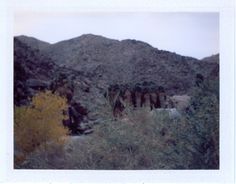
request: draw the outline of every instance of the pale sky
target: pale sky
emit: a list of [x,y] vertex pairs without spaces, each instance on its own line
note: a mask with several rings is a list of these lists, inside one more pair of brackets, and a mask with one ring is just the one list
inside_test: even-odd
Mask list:
[[15,15],[14,28],[14,36],[22,35],[31,36],[50,43],[54,43],[60,41],[77,37],[83,34],[89,34],[101,35],[109,38],[121,40],[126,39],[134,39],[146,42],[155,47],[162,50],[166,50],[187,56],[191,56],[199,59],[214,54],[219,53],[219,13],[64,13],[43,13],[24,12]]

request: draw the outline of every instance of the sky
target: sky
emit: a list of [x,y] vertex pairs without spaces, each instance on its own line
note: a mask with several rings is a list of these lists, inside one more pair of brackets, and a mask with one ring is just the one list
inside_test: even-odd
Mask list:
[[85,34],[90,34],[101,35],[105,37],[119,40],[128,39],[134,39],[146,42],[156,48],[162,50],[166,50],[177,53],[182,55],[194,57],[199,59],[219,53],[219,13],[147,13],[143,12],[137,13],[74,13],[63,12],[59,13],[33,12],[18,12],[14,18],[14,36],[23,35],[31,36],[50,43],[55,43],[64,40],[70,39]]

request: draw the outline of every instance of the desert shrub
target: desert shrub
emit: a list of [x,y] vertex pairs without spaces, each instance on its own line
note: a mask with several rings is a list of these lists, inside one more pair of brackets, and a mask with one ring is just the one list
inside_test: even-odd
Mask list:
[[193,145],[191,149],[189,149],[192,155],[192,163],[189,168],[210,169],[215,169],[219,168],[219,79],[216,80],[210,80],[202,81],[194,88],[193,95],[191,101],[191,105],[190,105],[186,114],[186,117],[188,121],[188,128],[187,132],[183,132],[185,135],[189,145]]
[[[60,154],[51,152],[46,158],[42,152],[34,153],[25,163],[24,168],[32,168],[53,169],[57,168],[70,169],[179,169],[188,168],[188,161],[189,159],[185,152],[183,152],[181,139],[177,137],[180,131],[182,131],[184,124],[181,120],[177,120],[169,117],[168,112],[164,111],[150,111],[143,109],[139,109],[128,113],[122,118],[116,121],[109,119],[95,126],[93,135],[72,137],[71,136],[70,140],[60,152]],[[49,156],[53,154],[53,158]]]
[[193,94],[187,112],[178,118],[170,117],[168,110],[158,109],[151,111],[145,108],[127,109],[122,117],[116,119],[112,118],[112,113],[108,106],[105,106],[100,113],[103,117],[98,125],[94,126],[94,133],[90,135],[86,136],[71,137],[69,142],[59,151],[51,150],[50,154],[45,158],[44,154],[40,151],[34,154],[29,158],[25,168],[60,169],[150,169],[215,169],[219,167],[219,94],[217,81],[205,81],[204,83],[198,84],[192,93]]
[[177,133],[176,132],[181,130],[182,125],[180,120],[171,119],[166,111],[155,111],[151,112],[144,109],[140,109],[126,114],[124,117],[116,121],[107,121],[96,126],[93,134],[89,136],[80,139],[69,146],[68,150],[70,150],[69,157],[65,166],[65,168],[84,169],[175,169],[186,168],[188,167],[185,154],[182,150],[180,142],[176,137]]
[[[168,111],[162,110],[149,111],[144,109],[140,109],[126,113],[124,117],[115,121],[108,121],[96,126],[94,134],[84,140],[73,143],[73,150],[70,154],[72,162],[68,160],[67,168],[88,169],[202,169],[217,168],[218,148],[218,129],[217,122],[218,113],[217,111],[218,105],[215,98],[211,96],[213,92],[209,92],[211,95],[207,97],[211,102],[203,100],[205,106],[200,108],[202,112],[194,112],[194,115],[184,116],[180,118],[170,118]],[[209,112],[205,103],[214,104],[211,108]],[[201,99],[206,97],[203,94],[199,94]],[[194,95],[192,100],[196,99]],[[213,115],[215,117],[209,117]]]
[[45,92],[41,92],[35,95],[32,99],[32,103],[28,106],[15,107],[14,112],[15,110],[14,119],[14,138],[15,146],[16,150],[20,152],[20,158],[16,156],[16,162],[21,161],[30,153],[36,149],[36,148],[43,147],[47,150],[47,144],[51,142],[56,143],[62,144],[65,139],[61,138],[66,136],[68,130],[64,128],[61,121],[67,117],[63,114],[63,110],[67,109],[66,99],[52,93],[48,91]]

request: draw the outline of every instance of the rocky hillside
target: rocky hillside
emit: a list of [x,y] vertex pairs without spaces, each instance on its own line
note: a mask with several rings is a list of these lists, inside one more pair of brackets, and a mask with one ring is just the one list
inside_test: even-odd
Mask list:
[[[217,56],[207,58],[207,61],[203,60],[198,60],[194,58],[182,56],[174,53],[157,49],[146,43],[135,40],[124,40],[120,41],[106,38],[101,36],[87,34],[76,38],[60,42],[53,44],[49,44],[30,37],[22,36],[17,37],[18,40],[30,47],[40,51],[40,53],[52,59],[58,65],[73,69],[87,75],[91,81],[96,81],[96,84],[102,86],[107,86],[113,84],[123,84],[125,83],[130,85],[146,81],[151,81],[155,83],[159,86],[163,86],[169,94],[186,94],[193,85],[195,76],[198,72],[207,78],[218,65],[215,60],[219,59],[219,55]],[[209,62],[212,58],[215,62]]]
[[219,54],[217,54],[207,57],[203,58],[202,61],[204,62],[208,62],[215,63],[219,64]]
[[[72,69],[64,67],[60,67],[47,56],[43,54],[37,49],[29,46],[18,38],[14,38],[14,104],[18,106],[27,105],[32,97],[38,92],[44,90],[48,90],[55,91],[62,95],[67,97],[69,105],[69,107],[74,109],[74,114],[78,114],[81,118],[77,122],[86,121],[82,118],[89,112],[92,112],[100,106],[102,106],[103,96],[98,90],[89,78],[85,76],[81,73]],[[93,113],[89,113],[90,114],[85,118],[93,118]],[[26,43],[32,43],[31,41]]]
[[18,36],[20,37],[16,37],[18,41],[20,41],[30,47],[35,50],[41,51],[44,48],[48,47],[50,44],[47,42],[42,41],[32,37],[24,36]]
[[[114,93],[118,93],[125,86],[126,90],[126,94],[120,95],[120,101],[123,98],[130,99],[128,103],[136,105],[141,103],[141,106],[148,102],[146,99],[153,98],[150,102],[153,107],[164,107],[167,102],[163,102],[160,106],[161,96],[156,97],[156,93],[165,92],[163,99],[165,101],[165,94],[170,97],[176,95],[186,95],[191,96],[191,89],[195,84],[196,76],[200,76],[200,79],[208,78],[217,79],[219,75],[219,65],[216,61],[219,57],[219,55],[200,60],[157,49],[146,43],[135,40],[124,40],[120,41],[106,38],[105,37],[88,34],[76,38],[52,44],[41,41],[31,37],[23,36],[14,37],[14,103],[19,106],[27,104],[29,100],[36,92],[46,89],[56,91],[60,94],[66,96],[75,116],[79,114],[82,116],[86,115],[89,121],[99,121],[99,109],[104,107],[104,104],[107,103],[106,92]],[[137,99],[137,95],[140,96],[142,102]]]

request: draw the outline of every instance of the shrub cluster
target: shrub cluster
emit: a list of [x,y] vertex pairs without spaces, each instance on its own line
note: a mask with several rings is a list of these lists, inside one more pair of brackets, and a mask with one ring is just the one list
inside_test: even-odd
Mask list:
[[193,95],[191,100],[191,104],[188,109],[185,115],[189,123],[188,125],[188,129],[182,133],[185,134],[187,140],[189,145],[194,145],[192,149],[188,151],[192,152],[192,161],[191,168],[208,169],[219,169],[219,80],[207,80],[201,82],[194,88]]
[[63,114],[63,110],[67,109],[66,99],[59,96],[51,93],[49,90],[45,92],[41,92],[37,94],[32,98],[32,102],[29,106],[25,106],[15,107],[14,122],[14,131],[15,153],[15,164],[22,162],[28,154],[32,152],[37,148],[42,148],[47,149],[47,144],[51,142],[60,144],[64,142],[63,136],[65,137],[68,130],[64,128],[61,121],[67,117]]
[[22,167],[27,168],[56,169],[115,169],[208,169],[219,169],[219,88],[217,81],[205,81],[197,85],[192,94],[191,102],[185,113],[181,112],[183,116],[174,118],[169,115],[168,110],[162,109],[156,109],[152,111],[148,109],[142,108],[134,110],[127,109],[122,118],[118,118],[112,119],[112,112],[104,107],[103,122],[95,126],[93,134],[86,136],[71,137],[69,141],[64,148],[59,151],[52,149],[46,160],[42,152],[38,152],[28,158],[27,163]]

